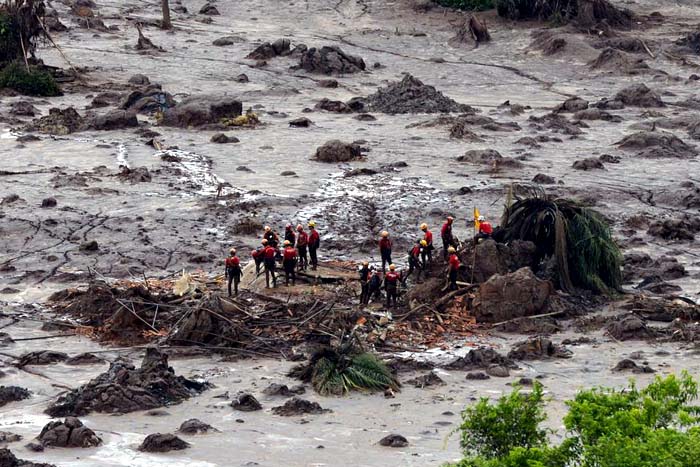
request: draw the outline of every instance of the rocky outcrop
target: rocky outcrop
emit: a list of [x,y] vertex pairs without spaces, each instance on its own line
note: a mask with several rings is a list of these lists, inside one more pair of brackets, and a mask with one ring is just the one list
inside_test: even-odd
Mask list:
[[68,417],[63,421],[53,421],[44,426],[38,438],[39,442],[44,446],[61,447],[78,447],[83,448],[99,446],[102,442],[101,438],[95,434],[95,432],[87,427],[78,419],[74,417]]
[[234,118],[242,114],[242,105],[241,101],[229,96],[196,96],[185,99],[173,108],[168,108],[163,115],[162,125],[181,128],[198,127],[210,124],[218,124],[223,118]]
[[524,267],[512,273],[501,275],[495,275],[480,286],[478,295],[474,303],[474,311],[477,322],[500,322],[515,318],[534,315],[542,312],[546,305],[549,297],[553,292],[553,287],[551,283],[537,278],[530,268]]
[[342,51],[339,47],[333,46],[324,46],[319,49],[314,47],[307,50],[301,55],[299,67],[309,72],[330,75],[335,75],[356,73],[365,70],[366,66],[363,59],[361,57],[349,55]]

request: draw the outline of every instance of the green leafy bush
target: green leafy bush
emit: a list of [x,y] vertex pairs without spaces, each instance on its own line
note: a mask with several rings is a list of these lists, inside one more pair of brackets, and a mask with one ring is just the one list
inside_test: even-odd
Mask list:
[[465,10],[476,11],[483,11],[495,8],[494,0],[437,0],[438,3],[443,6]]
[[545,420],[541,386],[537,385],[531,394],[521,394],[519,388],[492,405],[485,399],[463,412],[463,423],[461,427],[461,444],[466,457],[456,465],[460,467],[645,467],[700,467],[700,407],[691,404],[698,397],[698,384],[685,372],[680,378],[670,376],[664,379],[658,377],[646,388],[639,391],[633,383],[625,390],[598,388],[579,392],[573,400],[566,403],[570,410],[563,420],[568,435],[560,445],[546,445],[546,431],[539,428],[539,424]]
[[61,94],[60,88],[51,74],[45,71],[30,67],[28,72],[26,66],[18,62],[12,62],[4,67],[0,72],[0,88],[10,88],[24,95],[37,96],[56,96]]

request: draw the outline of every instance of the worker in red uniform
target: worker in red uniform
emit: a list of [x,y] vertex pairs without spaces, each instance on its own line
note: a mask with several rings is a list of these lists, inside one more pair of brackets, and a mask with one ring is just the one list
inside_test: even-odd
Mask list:
[[316,225],[315,221],[310,221],[308,224],[310,231],[308,242],[309,253],[310,257],[312,270],[316,270],[318,265],[317,251],[320,246],[320,237],[315,227]]
[[364,261],[359,271],[360,282],[361,286],[360,303],[361,304],[365,305],[369,303],[369,298],[370,294],[369,291],[370,275],[369,262]]
[[266,281],[266,287],[270,289],[270,278],[272,280],[273,287],[276,287],[276,276],[275,272],[276,268],[276,262],[275,258],[278,252],[276,248],[269,244],[269,241],[268,243],[263,251]]
[[308,265],[307,246],[308,248],[308,234],[304,230],[301,224],[296,226],[297,232],[297,241],[296,246],[298,251],[299,261],[299,270],[306,270]]
[[387,307],[396,306],[397,302],[398,288],[398,284],[400,280],[400,274],[396,270],[396,266],[390,263],[389,268],[389,272],[385,274],[384,281],[384,286],[387,296]]
[[240,265],[240,258],[236,254],[236,249],[230,249],[230,255],[225,260],[225,277],[228,282],[228,296],[230,297],[232,293],[231,287],[233,282],[236,297],[238,294],[238,286],[242,275],[242,271]]
[[475,246],[479,241],[480,239],[484,239],[491,238],[493,233],[493,228],[490,222],[485,220],[484,216],[479,216],[477,220],[479,224],[479,228],[478,232],[474,238]]
[[292,224],[288,223],[285,228],[285,232],[284,239],[285,241],[289,241],[292,246],[294,246],[296,241],[296,237]]
[[268,243],[266,239],[263,239],[260,246],[252,252],[252,256],[255,262],[256,270],[256,276],[260,274],[260,268],[264,261],[264,250]]
[[381,237],[379,241],[379,246],[380,254],[382,262],[382,272],[385,273],[386,271],[386,265],[392,264],[391,254],[392,252],[392,243],[389,238],[389,234],[386,230],[381,232]]
[[266,241],[267,239],[268,244],[274,248],[278,248],[277,247],[279,241],[278,237],[276,233],[272,231],[271,227],[265,225],[264,229],[264,233],[263,237]]
[[457,289],[457,276],[458,270],[461,265],[460,261],[457,255],[454,247],[450,246],[447,250],[449,255],[448,264],[448,270],[449,290],[452,291]]
[[443,254],[445,259],[449,258],[448,257],[448,248],[451,246],[455,246],[454,237],[452,231],[452,227],[454,219],[452,216],[448,216],[445,223],[443,225],[441,231],[441,236],[443,244]]
[[425,266],[431,262],[432,262],[432,251],[434,250],[433,241],[433,234],[429,229],[427,223],[422,223],[420,228],[424,233],[423,239],[426,243],[426,245],[423,249],[423,254],[422,259]]
[[422,251],[426,244],[425,240],[419,239],[413,247],[409,251],[408,260],[409,268],[407,274],[403,277],[402,282],[405,285],[409,276],[410,276],[415,269],[417,272],[416,282],[420,282],[421,273],[424,268],[424,264],[422,260]]
[[283,259],[282,263],[285,274],[285,285],[289,287],[289,280],[291,276],[293,286],[295,285],[296,275],[297,251],[288,239],[283,242],[284,248],[282,255],[283,255]]

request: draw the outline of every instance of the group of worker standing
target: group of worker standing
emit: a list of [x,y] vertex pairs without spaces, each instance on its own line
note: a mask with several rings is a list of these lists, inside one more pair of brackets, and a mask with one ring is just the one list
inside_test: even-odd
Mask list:
[[[359,272],[361,287],[360,304],[368,304],[372,296],[376,300],[380,299],[381,289],[385,290],[387,307],[396,306],[397,302],[399,284],[406,285],[407,279],[416,271],[416,281],[420,283],[422,273],[426,278],[429,273],[428,267],[433,262],[433,235],[427,224],[423,223],[419,226],[422,233],[408,253],[408,271],[404,274],[398,271],[392,260],[392,244],[388,231],[382,231],[378,243],[382,266],[381,272],[370,266],[368,261],[363,262]],[[296,232],[291,223],[286,225],[282,249],[279,248],[279,237],[269,226],[265,226],[261,245],[251,253],[256,265],[256,275],[260,274],[261,267],[264,267],[267,288],[277,286],[276,262],[281,259],[286,285],[295,285],[297,271],[305,271],[310,264],[312,270],[316,270],[318,263],[317,253],[320,246],[320,238],[313,220],[308,223],[309,233],[305,232],[301,224],[296,226]],[[447,276],[449,290],[455,290],[457,286],[457,276],[461,263],[456,253],[457,241],[452,232],[454,217],[448,216],[440,231],[443,247],[443,257],[447,264]],[[225,262],[226,271],[225,276],[228,280],[228,292],[230,297],[232,282],[236,296],[242,273],[240,262],[235,249],[230,249],[230,255]],[[474,241],[491,236],[493,229],[480,215],[476,221],[480,227]]]

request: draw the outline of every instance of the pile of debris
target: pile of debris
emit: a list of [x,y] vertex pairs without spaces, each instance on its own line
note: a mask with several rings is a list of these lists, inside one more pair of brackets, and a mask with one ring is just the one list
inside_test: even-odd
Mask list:
[[458,103],[440,92],[433,87],[425,84],[410,74],[406,74],[400,82],[395,82],[384,88],[379,89],[376,93],[367,97],[367,104],[370,110],[391,114],[420,113],[449,113],[453,112],[474,113],[474,109],[467,105]]

